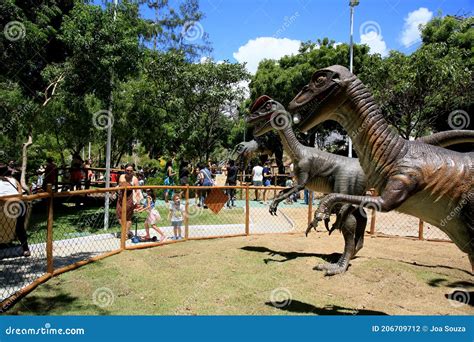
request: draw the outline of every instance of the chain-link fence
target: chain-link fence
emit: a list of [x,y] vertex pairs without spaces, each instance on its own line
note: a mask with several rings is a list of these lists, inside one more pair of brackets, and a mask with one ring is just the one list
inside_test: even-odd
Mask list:
[[[0,299],[2,301],[14,295],[47,273],[46,251],[47,211],[43,209],[47,204],[49,200],[40,196],[19,196],[0,197]],[[29,226],[28,233],[26,233],[25,225]],[[9,305],[8,301],[5,305]]]
[[[52,226],[53,236],[52,248],[53,250],[53,265],[54,269],[60,269],[97,256],[106,253],[120,249],[120,240],[118,237],[121,230],[119,218],[116,214],[116,203],[119,197],[120,191],[116,190],[107,193],[92,190],[82,194],[75,194],[64,192],[54,194],[53,227]],[[106,211],[105,204],[106,196],[109,196],[109,207]]]
[[[289,188],[273,186],[259,187],[245,185],[232,187],[224,186],[203,187],[193,186],[148,186],[106,189],[95,189],[70,192],[45,192],[29,196],[19,195],[0,197],[0,298],[2,302],[0,310],[6,310],[14,300],[52,276],[77,267],[90,261],[105,257],[127,249],[134,249],[194,239],[274,233],[293,233],[305,231],[323,195],[307,191],[291,192]],[[439,229],[423,223],[417,218],[395,212],[385,213],[375,213],[371,211],[366,231],[376,235],[403,236],[423,239],[450,240]],[[279,201],[277,208],[271,206],[274,199]],[[109,196],[109,206],[106,210],[106,196]]]

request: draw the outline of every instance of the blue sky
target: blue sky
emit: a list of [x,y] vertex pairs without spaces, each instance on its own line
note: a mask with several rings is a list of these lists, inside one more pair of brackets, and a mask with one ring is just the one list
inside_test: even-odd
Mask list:
[[[212,58],[216,60],[223,60],[247,62],[249,71],[254,72],[259,60],[266,58],[278,58],[285,54],[296,53],[299,42],[327,37],[339,42],[349,42],[349,0],[200,0],[200,7],[206,17],[194,27],[200,35],[203,31],[208,34],[213,47]],[[473,15],[474,7],[474,0],[360,0],[360,4],[355,8],[354,25],[354,39],[356,43],[365,42],[375,51],[385,56],[392,48],[409,54],[420,45],[417,25],[425,22],[440,11],[445,15],[468,14]],[[144,15],[149,17],[152,13],[144,9]],[[170,0],[171,4],[179,3],[179,0]]]

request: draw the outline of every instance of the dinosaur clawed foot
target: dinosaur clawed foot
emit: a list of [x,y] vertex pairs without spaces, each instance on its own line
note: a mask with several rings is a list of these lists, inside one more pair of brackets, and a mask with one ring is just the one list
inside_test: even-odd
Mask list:
[[345,264],[335,263],[326,263],[322,264],[319,264],[313,268],[314,270],[323,271],[325,272],[325,276],[330,276],[343,273],[346,272],[347,268],[348,268],[348,264],[344,265]]
[[317,225],[317,221],[315,226],[314,222],[314,221],[310,223],[307,228],[305,232],[305,234],[306,238],[311,230],[312,229],[316,230]]
[[269,208],[269,211],[272,216],[277,216],[277,205],[275,205],[272,203]]
[[316,211],[314,216],[314,220],[320,221],[325,220],[329,220],[330,216],[326,211],[322,211],[318,210],[319,211]]
[[326,228],[330,233],[335,229],[333,228],[329,228],[329,214],[328,214],[316,211],[315,213],[313,221],[309,224],[306,230],[305,235],[308,236],[308,235],[311,230],[312,229],[316,230],[316,228],[318,225],[319,221],[324,221],[325,223]]

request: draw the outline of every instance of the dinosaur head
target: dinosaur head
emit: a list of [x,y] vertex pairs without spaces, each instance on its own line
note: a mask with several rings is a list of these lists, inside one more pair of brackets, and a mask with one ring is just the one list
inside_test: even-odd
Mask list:
[[324,121],[331,120],[337,110],[347,99],[345,90],[355,76],[345,67],[338,65],[334,65],[315,72],[310,81],[295,97],[290,103],[288,107],[289,112],[299,119],[299,127],[302,131],[306,131]]
[[250,114],[247,119],[247,123],[254,128],[254,136],[258,137],[274,129],[283,129],[287,127],[291,124],[291,118],[289,114],[285,109],[283,105],[266,95],[262,95],[253,103],[250,110]]

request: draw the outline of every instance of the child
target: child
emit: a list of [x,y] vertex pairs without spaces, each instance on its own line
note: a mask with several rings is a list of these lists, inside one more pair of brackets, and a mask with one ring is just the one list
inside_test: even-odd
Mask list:
[[159,233],[161,238],[160,241],[161,242],[165,240],[165,236],[163,232],[156,226],[156,222],[161,220],[160,214],[155,208],[155,203],[156,197],[154,193],[150,188],[146,192],[147,196],[146,201],[147,201],[146,206],[142,210],[148,210],[148,216],[145,222],[144,226],[146,231],[146,236],[142,237],[145,241],[150,239],[149,228],[150,224],[155,231]]
[[[285,185],[287,188],[291,188],[295,185],[294,184],[292,177],[288,177],[286,181]],[[293,204],[294,198],[294,194],[292,195],[290,195],[285,201],[286,204]]]
[[171,219],[171,222],[173,227],[174,235],[173,239],[176,240],[180,240],[183,238],[181,234],[181,227],[182,225],[185,212],[185,208],[183,204],[182,205],[180,201],[180,197],[177,193],[173,197],[173,201],[174,202],[170,203],[170,208],[169,215],[168,219]]

